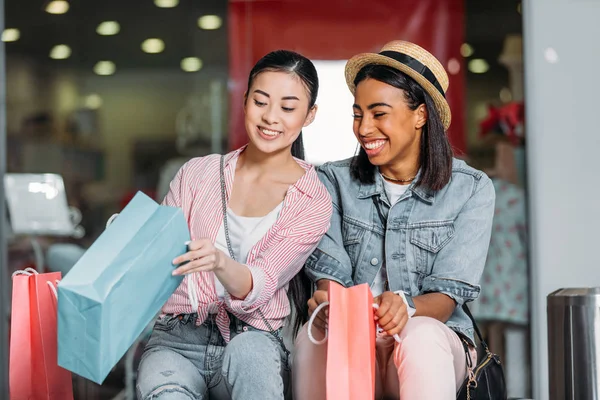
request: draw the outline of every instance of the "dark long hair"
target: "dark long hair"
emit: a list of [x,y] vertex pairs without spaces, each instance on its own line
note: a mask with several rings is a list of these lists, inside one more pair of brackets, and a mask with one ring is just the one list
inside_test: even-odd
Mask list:
[[[315,67],[309,59],[297,53],[286,50],[277,50],[266,55],[258,61],[251,71],[249,76],[247,92],[249,92],[255,78],[262,72],[285,72],[297,76],[305,86],[309,97],[309,103],[308,110],[312,109],[316,102],[319,85],[317,72]],[[294,308],[295,314],[295,318],[293,322],[293,333],[296,335],[301,326],[308,320],[308,308],[307,303],[312,293],[312,283],[302,269],[289,283],[288,297]],[[299,159],[304,160],[305,156],[302,135],[301,131],[299,136],[293,143],[291,149],[291,155]]]
[[[435,191],[441,190],[449,181],[452,171],[452,159],[453,155],[451,147],[445,132],[444,127],[434,102],[426,90],[414,80],[402,72],[394,68],[381,65],[370,64],[362,68],[355,77],[354,84],[357,85],[362,81],[370,78],[400,89],[404,92],[407,105],[412,111],[424,103],[428,112],[427,120],[423,128],[420,149],[420,163],[421,171],[418,181],[414,184]],[[353,178],[358,180],[362,183],[374,184],[377,168],[371,164],[365,151],[361,146],[358,154],[353,160],[350,167]]]

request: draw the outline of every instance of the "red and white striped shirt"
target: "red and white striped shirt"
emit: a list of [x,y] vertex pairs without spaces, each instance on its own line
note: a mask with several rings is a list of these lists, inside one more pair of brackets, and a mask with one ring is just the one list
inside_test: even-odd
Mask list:
[[[276,222],[249,252],[246,264],[252,274],[253,288],[245,299],[232,298],[227,292],[224,299],[219,300],[215,287],[213,271],[189,274],[163,307],[163,314],[181,314],[198,313],[197,325],[203,324],[209,313],[215,313],[218,327],[225,340],[229,342],[229,322],[228,311],[245,322],[259,329],[269,330],[259,314],[259,308],[274,330],[280,328],[291,310],[287,295],[288,282],[298,273],[329,227],[332,210],[331,198],[325,186],[321,183],[313,166],[300,160],[295,160],[307,171],[288,191]],[[223,220],[220,177],[220,155],[210,155],[190,160],[180,169],[170,186],[170,190],[163,203],[169,206],[180,207],[183,211],[189,226],[191,239],[210,238],[214,243]],[[225,156],[225,178],[227,199],[231,193],[237,160],[245,146]],[[188,296],[188,280],[190,285],[197,288],[198,309],[194,310]]]

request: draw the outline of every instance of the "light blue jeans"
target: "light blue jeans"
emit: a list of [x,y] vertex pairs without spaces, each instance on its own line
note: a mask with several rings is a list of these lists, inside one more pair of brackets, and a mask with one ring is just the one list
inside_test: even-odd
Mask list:
[[[256,329],[230,315],[231,321],[231,340],[227,345],[217,327],[214,316],[210,315],[202,325],[196,326],[196,314],[175,316],[168,315],[158,319],[141,360],[137,384],[137,395],[139,400],[159,399],[164,400],[195,400],[282,399],[289,386],[290,373],[287,356],[279,341],[270,333]],[[276,334],[281,335],[281,329]]]

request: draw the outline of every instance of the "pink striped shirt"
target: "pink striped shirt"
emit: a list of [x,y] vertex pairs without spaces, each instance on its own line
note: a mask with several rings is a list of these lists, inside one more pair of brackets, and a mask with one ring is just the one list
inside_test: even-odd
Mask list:
[[[204,272],[187,275],[181,284],[163,307],[163,313],[176,315],[198,312],[198,325],[204,322],[209,313],[215,313],[218,327],[225,340],[229,341],[229,319],[227,311],[243,321],[259,329],[269,330],[259,314],[259,308],[274,330],[280,328],[291,310],[287,295],[288,282],[298,273],[329,227],[332,210],[331,199],[326,189],[319,179],[313,166],[300,160],[296,161],[307,171],[288,191],[276,222],[249,252],[246,264],[253,278],[253,288],[244,300],[233,298],[226,292],[224,300],[219,300],[215,287],[213,272]],[[208,238],[215,242],[223,217],[219,168],[221,155],[211,155],[190,160],[181,168],[172,182],[163,204],[182,208],[188,223],[192,240]],[[237,160],[245,146],[225,156],[225,176],[227,199],[231,193]],[[199,306],[195,311],[188,297],[188,279],[196,288]]]

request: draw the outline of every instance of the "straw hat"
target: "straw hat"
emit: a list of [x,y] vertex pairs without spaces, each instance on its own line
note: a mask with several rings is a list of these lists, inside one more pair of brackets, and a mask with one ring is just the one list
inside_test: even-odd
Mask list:
[[430,53],[416,44],[399,40],[390,42],[383,46],[380,53],[365,53],[357,55],[351,58],[346,65],[345,70],[346,81],[350,90],[354,95],[355,91],[354,80],[357,74],[364,66],[372,64],[389,66],[401,71],[412,78],[426,90],[433,100],[445,129],[450,126],[451,118],[451,112],[445,96],[449,83],[448,77],[441,63]]

